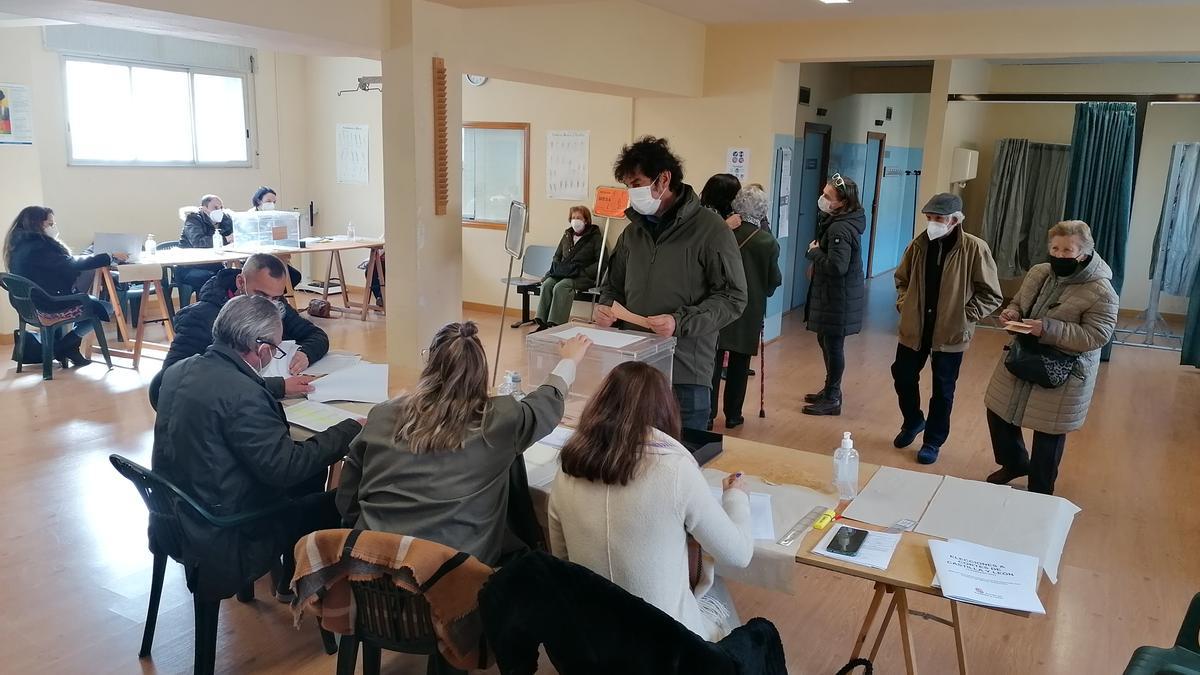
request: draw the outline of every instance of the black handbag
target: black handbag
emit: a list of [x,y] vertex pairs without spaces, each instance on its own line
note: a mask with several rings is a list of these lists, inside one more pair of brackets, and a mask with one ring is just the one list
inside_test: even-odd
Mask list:
[[1045,388],[1052,389],[1062,386],[1070,376],[1080,356],[1065,353],[1055,348],[1039,343],[1036,337],[1029,335],[1018,335],[1007,348],[1008,352],[1004,362],[1008,371],[1020,379]]

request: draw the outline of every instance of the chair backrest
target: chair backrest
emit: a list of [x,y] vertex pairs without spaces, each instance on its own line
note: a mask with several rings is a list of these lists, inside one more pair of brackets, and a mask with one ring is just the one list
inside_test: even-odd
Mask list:
[[356,634],[359,638],[389,650],[413,654],[434,654],[437,650],[437,639],[432,622],[430,605],[423,595],[414,594],[396,586],[390,577],[386,576],[366,581],[350,581],[356,604]]
[[555,246],[529,245],[526,249],[522,261],[522,275],[530,277],[540,277],[548,273],[551,266],[556,248]]
[[0,284],[8,293],[10,303],[24,321],[34,325],[40,326],[31,294],[33,288],[38,286],[29,279],[17,275],[6,273],[0,273]]
[[171,241],[166,241],[158,243],[155,250],[168,250],[180,248],[180,244],[179,240],[173,240]]
[[212,516],[190,497],[160,475],[121,456],[114,454],[108,458],[116,470],[133,484],[145,503],[150,514],[150,549],[156,553],[164,553],[176,558],[180,555],[185,537],[181,521],[182,512],[189,509],[205,520],[212,521]]

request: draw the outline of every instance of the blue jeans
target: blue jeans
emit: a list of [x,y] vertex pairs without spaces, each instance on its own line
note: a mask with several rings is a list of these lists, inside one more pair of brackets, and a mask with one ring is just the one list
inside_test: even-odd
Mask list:
[[711,387],[702,385],[682,384],[676,384],[672,388],[680,409],[683,427],[698,430],[705,430],[710,417],[709,413],[710,409]]

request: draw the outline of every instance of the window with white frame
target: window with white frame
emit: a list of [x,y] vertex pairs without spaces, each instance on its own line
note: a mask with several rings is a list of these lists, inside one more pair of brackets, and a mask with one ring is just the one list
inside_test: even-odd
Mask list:
[[70,160],[73,164],[109,164],[201,166],[205,165],[250,166],[248,83],[245,74],[207,71],[178,67],[96,60],[69,57],[64,59]]
[[528,203],[529,179],[529,141],[530,125],[526,123],[480,122],[464,122],[462,130],[462,223],[467,226],[503,229],[508,219],[510,205],[513,200]]

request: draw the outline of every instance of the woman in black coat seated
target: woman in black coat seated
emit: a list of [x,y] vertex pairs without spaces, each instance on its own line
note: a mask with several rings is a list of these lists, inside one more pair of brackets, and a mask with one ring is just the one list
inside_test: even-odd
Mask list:
[[[253,210],[262,211],[274,211],[277,207],[277,193],[271,188],[267,186],[262,186],[253,193],[251,200],[251,205]],[[291,283],[293,289],[300,285],[302,278],[302,273],[298,270],[289,264],[287,267]]]
[[597,273],[601,255],[602,235],[599,227],[593,224],[591,211],[585,206],[578,205],[570,207],[568,224],[553,257],[551,267],[541,284],[539,305],[535,320],[538,327],[535,332],[566,323],[569,319],[576,292],[590,290],[597,282]]
[[[30,206],[23,209],[13,222],[5,238],[3,253],[6,269],[13,274],[27,278],[51,295],[60,296],[78,293],[75,286],[80,272],[109,266],[112,262],[111,255],[73,256],[70,250],[59,240],[53,211],[47,207]],[[66,368],[68,360],[77,368],[90,364],[80,351],[82,336],[93,328],[89,321],[78,324],[56,343],[54,357]],[[107,320],[112,306],[93,297],[98,315]]]

